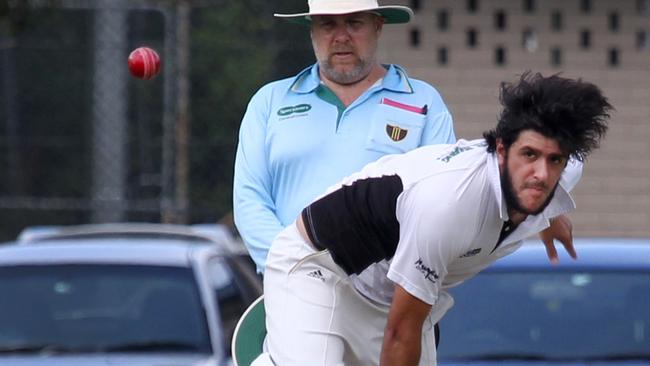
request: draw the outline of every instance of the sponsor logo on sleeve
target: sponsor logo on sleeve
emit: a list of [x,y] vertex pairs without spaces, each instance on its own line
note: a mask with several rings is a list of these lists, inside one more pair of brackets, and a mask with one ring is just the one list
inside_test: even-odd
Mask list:
[[424,278],[435,284],[439,277],[435,270],[432,269],[423,263],[422,259],[418,259],[415,263],[415,268],[424,275]]

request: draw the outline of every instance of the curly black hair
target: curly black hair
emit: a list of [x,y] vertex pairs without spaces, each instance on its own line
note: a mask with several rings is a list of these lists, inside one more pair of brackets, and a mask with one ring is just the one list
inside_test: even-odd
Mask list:
[[496,151],[496,142],[499,138],[507,149],[515,142],[522,130],[533,130],[549,138],[557,139],[561,151],[582,162],[592,151],[598,147],[608,128],[607,121],[613,108],[597,86],[579,79],[575,80],[561,77],[557,74],[547,77],[527,71],[521,77],[518,83],[501,83],[500,100],[503,107],[496,128],[482,133],[488,144],[488,151],[492,152]]

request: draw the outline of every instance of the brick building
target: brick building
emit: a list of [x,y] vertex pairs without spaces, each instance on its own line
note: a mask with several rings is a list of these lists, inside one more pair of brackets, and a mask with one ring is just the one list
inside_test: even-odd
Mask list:
[[385,27],[380,48],[380,60],[404,65],[411,76],[428,81],[439,89],[454,115],[457,137],[478,138],[483,131],[494,126],[499,109],[498,90],[500,81],[513,81],[525,70],[539,71],[545,75],[559,72],[568,77],[580,77],[601,87],[616,109],[610,124],[610,130],[600,149],[591,156],[586,165],[583,178],[574,195],[578,208],[572,216],[576,236],[650,236],[650,101],[650,0],[398,0],[390,3],[410,6],[417,15],[410,24]]

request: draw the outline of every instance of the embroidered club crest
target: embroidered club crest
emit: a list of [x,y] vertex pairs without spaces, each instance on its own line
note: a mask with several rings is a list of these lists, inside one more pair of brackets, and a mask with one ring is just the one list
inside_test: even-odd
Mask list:
[[400,127],[386,124],[386,132],[390,139],[394,141],[398,142],[402,140],[407,136],[408,130],[400,128]]

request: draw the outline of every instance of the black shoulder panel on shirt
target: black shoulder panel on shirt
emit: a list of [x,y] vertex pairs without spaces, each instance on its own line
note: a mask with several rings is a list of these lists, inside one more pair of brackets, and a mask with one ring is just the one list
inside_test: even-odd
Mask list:
[[332,192],[316,201],[303,210],[302,215],[309,237],[317,248],[329,249],[334,261],[349,274],[358,274],[372,264],[393,257],[399,238],[399,224],[396,217],[396,202],[403,189],[401,178],[395,175],[361,179]]

